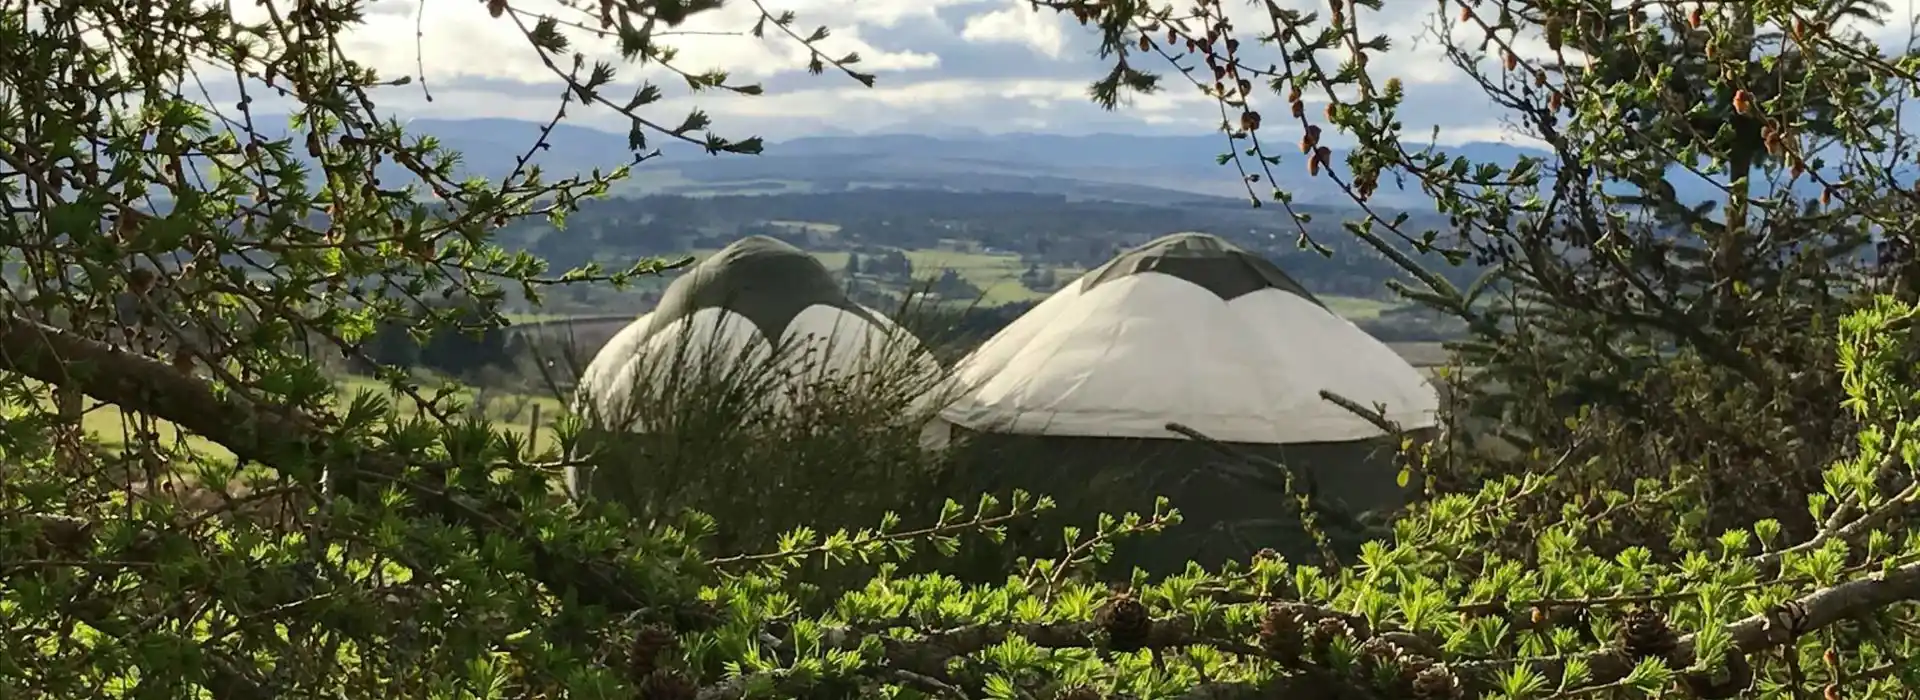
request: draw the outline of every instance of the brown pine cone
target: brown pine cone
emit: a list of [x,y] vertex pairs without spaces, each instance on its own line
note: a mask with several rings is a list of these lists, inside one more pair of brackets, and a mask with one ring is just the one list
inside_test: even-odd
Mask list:
[[1413,689],[1418,682],[1421,675],[1437,666],[1437,662],[1430,658],[1414,653],[1409,652],[1403,648],[1400,660],[1398,682],[1402,688]]
[[1262,648],[1274,660],[1289,660],[1298,658],[1302,651],[1305,634],[1305,627],[1298,614],[1284,605],[1274,604],[1268,607],[1262,618],[1258,637]]
[[1107,633],[1110,647],[1116,651],[1132,653],[1146,646],[1152,630],[1152,622],[1150,611],[1128,592],[1117,592],[1099,612],[1096,616],[1096,621]]
[[1377,668],[1389,668],[1396,664],[1401,654],[1399,647],[1386,640],[1376,636],[1368,639],[1360,645],[1358,652],[1362,660]]
[[678,641],[674,632],[666,627],[654,623],[643,627],[636,631],[629,649],[629,679],[645,680],[659,668],[660,657],[677,646]]
[[1678,645],[1678,635],[1669,628],[1664,615],[1649,607],[1637,607],[1628,613],[1621,628],[1619,642],[1626,654],[1637,661],[1649,658],[1665,658],[1672,654]]
[[1461,688],[1457,678],[1445,665],[1433,665],[1420,672],[1412,683],[1412,697],[1418,700],[1452,700],[1461,696]]
[[697,700],[699,694],[697,685],[685,675],[673,669],[661,669],[647,676],[639,685],[639,699],[644,700]]
[[1322,645],[1330,643],[1336,638],[1352,636],[1352,629],[1345,621],[1337,617],[1323,617],[1314,624],[1311,635],[1314,642]]

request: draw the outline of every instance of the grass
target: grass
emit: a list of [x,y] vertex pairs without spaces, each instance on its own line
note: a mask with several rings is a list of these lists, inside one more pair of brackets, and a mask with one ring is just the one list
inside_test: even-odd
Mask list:
[[[535,454],[542,453],[555,446],[553,424],[567,408],[556,398],[463,388],[458,395],[471,409],[476,393],[482,396],[486,416],[497,428],[512,431],[524,437],[532,433]],[[85,402],[81,428],[110,450],[124,448],[141,424],[114,405],[98,403],[89,399]],[[181,445],[194,453],[219,461],[229,461],[235,458],[229,450],[200,436],[180,429],[168,421],[153,419],[152,428],[164,443]],[[412,398],[394,394],[382,383],[365,377],[350,377],[339,381],[342,404],[362,390],[388,396],[403,417],[413,417],[417,412]],[[42,406],[52,409],[51,395],[48,391]],[[536,405],[538,409],[539,423],[537,431],[533,421]],[[422,396],[433,396],[432,388],[422,390]]]
[[562,321],[576,317],[580,314],[549,313],[530,312],[526,313],[505,313],[501,315],[513,325],[521,325],[545,322]]
[[1400,307],[1401,303],[1397,301],[1355,297],[1316,295],[1328,308],[1348,320],[1357,321],[1373,319],[1379,317],[1382,312]]
[[717,336],[684,332],[631,357],[630,375],[605,364],[574,369],[589,400],[585,416],[591,428],[585,468],[571,475],[578,490],[593,499],[619,502],[637,520],[669,517],[685,508],[700,510],[730,524],[717,542],[721,548],[747,551],[771,548],[792,526],[811,525],[826,531],[870,525],[892,510],[913,520],[933,520],[945,454],[923,445],[922,429],[942,404],[948,371],[918,351],[919,340],[902,331],[850,346],[798,339],[771,346],[733,345]]
[[769,220],[768,225],[828,235],[835,234],[842,230],[842,226],[836,224],[817,222],[789,220]]
[[[532,447],[535,453],[542,453],[555,446],[553,423],[568,410],[564,403],[552,396],[534,395],[468,387],[461,387],[456,395],[471,410],[480,410],[496,429],[504,429],[524,437],[533,435]],[[371,378],[352,376],[339,381],[343,401],[362,391],[368,391],[389,397],[404,418],[416,415],[417,409],[411,397],[394,394],[385,384]],[[426,387],[421,390],[422,396],[433,397],[434,388]],[[537,414],[539,425],[533,422]]]

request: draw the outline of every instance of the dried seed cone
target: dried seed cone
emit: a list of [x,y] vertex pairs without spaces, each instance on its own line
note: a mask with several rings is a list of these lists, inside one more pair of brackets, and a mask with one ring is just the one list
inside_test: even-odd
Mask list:
[[636,632],[629,648],[629,677],[638,680],[644,680],[658,670],[660,657],[677,646],[678,640],[673,631],[661,625],[647,625]]
[[1400,655],[1400,650],[1397,646],[1386,640],[1378,637],[1373,637],[1362,643],[1358,651],[1362,659],[1376,667],[1385,668],[1394,664]]
[[1314,625],[1309,636],[1312,645],[1312,649],[1316,656],[1325,656],[1337,639],[1350,637],[1352,633],[1351,627],[1343,620],[1331,617],[1319,619]]
[[1302,652],[1306,633],[1305,626],[1297,613],[1279,604],[1270,605],[1262,617],[1258,636],[1262,649],[1272,658],[1279,660],[1297,659]]
[[1410,694],[1421,676],[1437,666],[1434,660],[1418,654],[1408,653],[1403,649],[1398,661],[1399,681],[1399,688]]
[[1145,646],[1152,631],[1152,622],[1149,610],[1129,593],[1119,593],[1114,595],[1096,616],[1096,621],[1107,633],[1110,647],[1115,651],[1128,652],[1137,651]]
[[1412,684],[1411,695],[1416,700],[1453,700],[1462,696],[1460,684],[1456,676],[1445,665],[1433,665],[1419,672]]
[[673,669],[663,669],[654,672],[645,678],[639,685],[638,697],[644,700],[698,700],[698,687],[690,678]]
[[1626,654],[1637,660],[1668,657],[1676,648],[1679,636],[1670,629],[1664,615],[1650,608],[1641,607],[1628,613],[1621,628],[1619,641]]

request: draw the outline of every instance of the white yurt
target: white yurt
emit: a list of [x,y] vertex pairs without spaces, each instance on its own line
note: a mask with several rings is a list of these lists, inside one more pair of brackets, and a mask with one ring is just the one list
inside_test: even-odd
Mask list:
[[1172,497],[1186,522],[1137,562],[1175,569],[1191,557],[1212,564],[1269,546],[1298,557],[1298,526],[1272,492],[1226,476],[1223,463],[1246,463],[1169,429],[1169,423],[1183,425],[1239,453],[1282,462],[1312,485],[1325,504],[1342,503],[1348,512],[1395,506],[1404,501],[1395,457],[1400,443],[1376,423],[1322,396],[1325,391],[1372,409],[1401,429],[1400,437],[1431,435],[1436,424],[1437,394],[1424,375],[1388,347],[1329,309],[1271,262],[1212,235],[1185,233],[1166,236],[1129,251],[1066,286],[996,334],[960,363],[955,378],[961,393],[941,414],[949,431],[969,444],[973,462],[997,487],[1024,487],[1055,495],[1067,512],[1083,494],[1089,510],[1146,509],[1156,494]]
[[[672,418],[640,407],[671,391],[738,391],[740,400],[768,401],[777,409],[797,392],[820,387],[829,377],[847,391],[882,390],[861,385],[863,381],[936,381],[941,368],[914,336],[881,313],[851,300],[843,287],[817,258],[778,239],[757,235],[734,242],[698,263],[669,285],[655,309],[640,316],[603,345],[581,374],[575,405],[592,430],[645,434],[663,428],[655,423]],[[570,486],[580,493],[579,475],[570,475]]]

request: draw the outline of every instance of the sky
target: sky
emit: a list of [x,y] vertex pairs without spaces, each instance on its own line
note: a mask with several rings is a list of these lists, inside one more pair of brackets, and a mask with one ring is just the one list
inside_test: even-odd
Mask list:
[[[772,140],[846,133],[946,133],[951,131],[1085,133],[1207,133],[1220,123],[1219,108],[1153,56],[1147,66],[1165,76],[1166,89],[1113,113],[1101,110],[1087,98],[1086,87],[1106,70],[1094,53],[1098,39],[1067,15],[1031,9],[1026,0],[758,0],[774,13],[790,9],[800,17],[794,28],[803,35],[823,24],[834,33],[821,46],[830,54],[858,51],[863,69],[879,76],[871,89],[831,70],[820,77],[806,74],[806,50],[772,29],[764,40],[743,35],[760,14],[754,0],[729,0],[721,9],[693,17],[666,41],[680,52],[675,64],[687,70],[721,69],[762,84],[767,92],[757,98],[709,93],[692,95],[662,71],[625,65],[611,92],[621,102],[645,78],[659,83],[670,98],[644,109],[656,121],[676,124],[694,105],[706,110],[723,136],[759,135]],[[382,108],[404,117],[548,119],[559,103],[560,83],[508,17],[492,18],[481,0],[372,0],[365,25],[343,42],[348,54],[388,77],[415,76],[412,85],[380,88],[374,93]],[[1373,76],[1401,78],[1409,93],[1400,113],[1407,134],[1424,137],[1437,125],[1441,144],[1471,141],[1516,141],[1497,110],[1444,56],[1433,33],[1438,3],[1390,0],[1383,11],[1361,14],[1363,32],[1387,34],[1393,49],[1369,62]],[[571,111],[569,123],[624,130],[625,119],[605,108]],[[567,30],[589,57],[620,61],[610,43]],[[526,12],[582,17],[554,0],[514,0],[513,6]],[[1265,15],[1242,0],[1222,1],[1250,29]],[[1908,28],[1899,20],[1877,33],[1895,46],[1905,40]],[[1280,5],[1323,10],[1318,0],[1278,0]],[[1893,0],[1896,12],[1912,17],[1914,0]],[[1545,55],[1544,41],[1524,45],[1521,54]],[[1267,95],[1271,110],[1284,109],[1278,96]],[[255,3],[235,2],[243,17]]]

